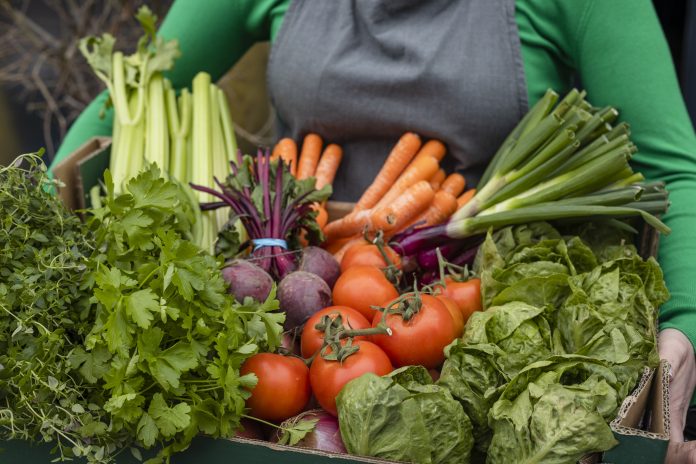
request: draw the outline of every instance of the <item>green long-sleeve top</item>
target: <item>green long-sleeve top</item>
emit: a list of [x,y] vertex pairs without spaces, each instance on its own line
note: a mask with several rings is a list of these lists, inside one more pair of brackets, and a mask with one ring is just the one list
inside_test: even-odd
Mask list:
[[[672,229],[672,234],[661,239],[659,257],[672,298],[660,309],[661,328],[672,327],[682,331],[696,347],[696,202],[696,138],[685,108],[667,46],[650,0],[516,0],[516,15],[530,107],[550,88],[562,93],[570,89],[576,76],[587,91],[589,101],[598,106],[612,105],[620,110],[622,119],[631,124],[633,140],[640,150],[631,162],[649,179],[666,181],[672,205],[664,220]],[[169,76],[175,87],[189,86],[196,72],[207,71],[217,80],[257,41],[274,40],[291,0],[176,0],[162,25],[159,33],[167,39],[178,38],[182,54]],[[105,99],[104,93],[88,107],[71,128],[56,157],[56,162],[75,149],[91,136],[111,134],[111,117],[99,120],[98,113]]]

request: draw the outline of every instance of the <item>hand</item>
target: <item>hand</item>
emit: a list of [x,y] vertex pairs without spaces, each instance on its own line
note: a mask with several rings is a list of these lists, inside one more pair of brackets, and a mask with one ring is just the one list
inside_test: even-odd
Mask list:
[[670,396],[670,416],[671,420],[670,435],[670,444],[665,462],[669,464],[696,464],[696,442],[684,443],[683,431],[685,426],[686,416],[690,401],[696,385],[696,358],[694,354],[694,348],[689,340],[681,331],[674,329],[666,329],[660,332],[658,343],[660,358],[668,361],[671,367]]

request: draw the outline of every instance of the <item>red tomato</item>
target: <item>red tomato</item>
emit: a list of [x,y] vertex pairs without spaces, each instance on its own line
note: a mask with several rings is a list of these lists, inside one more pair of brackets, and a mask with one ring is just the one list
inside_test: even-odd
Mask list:
[[462,313],[465,324],[473,312],[482,310],[482,304],[480,284],[480,279],[474,278],[464,282],[458,282],[453,280],[449,277],[445,277],[445,287],[441,287],[442,294],[454,300]]
[[370,306],[379,306],[389,302],[398,296],[398,291],[379,268],[371,266],[354,266],[343,272],[336,282],[333,289],[333,301],[334,305],[346,306],[358,310],[369,322],[373,317],[376,311]]
[[[454,340],[453,319],[445,305],[434,296],[421,294],[422,304],[420,310],[410,320],[405,321],[400,314],[388,314],[386,318],[386,324],[392,331],[391,336],[384,334],[372,336],[373,341],[382,348],[396,367],[411,365],[422,365],[429,369],[438,367],[444,360],[444,348]],[[377,326],[382,319],[382,313],[378,313],[373,320],[373,327]]]
[[353,343],[361,348],[355,353],[347,357],[343,362],[333,361],[328,361],[319,356],[314,360],[310,369],[310,383],[315,396],[321,407],[333,415],[337,417],[337,410],[335,401],[336,397],[347,382],[366,373],[373,373],[380,376],[385,375],[392,371],[393,367],[387,355],[374,343],[362,340]]
[[251,392],[251,396],[246,400],[246,404],[254,417],[270,421],[279,422],[300,413],[308,402],[311,394],[309,379],[309,370],[303,361],[299,358],[270,353],[259,353],[246,360],[240,370],[241,376],[253,372],[258,379],[257,384]]
[[[363,243],[357,243],[349,248],[345,253],[340,264],[342,272],[345,272],[348,268],[356,266],[372,266],[382,268],[389,266],[375,244]],[[392,263],[399,269],[401,269],[401,257],[390,247],[385,244],[384,249],[385,253]]]
[[[371,327],[370,322],[359,312],[349,307],[343,306],[330,306],[319,311],[312,315],[306,322],[301,335],[301,350],[303,358],[309,358],[322,347],[324,339],[324,333],[319,331],[315,327],[325,315],[333,314],[332,319],[339,313],[342,317],[343,323],[346,328],[355,329],[365,329]],[[366,339],[362,337],[355,337],[353,340]]]
[[450,313],[454,322],[452,326],[455,338],[459,338],[463,334],[464,326],[465,325],[463,315],[455,301],[448,297],[444,295],[437,295],[436,298],[443,303]]

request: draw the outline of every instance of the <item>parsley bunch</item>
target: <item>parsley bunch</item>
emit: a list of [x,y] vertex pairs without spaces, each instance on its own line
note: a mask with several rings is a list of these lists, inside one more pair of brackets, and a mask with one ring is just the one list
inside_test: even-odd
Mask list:
[[244,411],[244,403],[256,381],[254,375],[240,376],[239,369],[243,361],[260,350],[273,350],[279,345],[284,315],[279,312],[274,290],[263,304],[248,300],[239,305],[228,293],[220,272],[220,262],[187,239],[191,235],[195,208],[182,186],[162,178],[154,164],[128,183],[124,193],[116,196],[109,172],[105,174],[107,194],[102,207],[93,211],[90,227],[96,237],[96,250],[91,258],[95,321],[83,349],[73,353],[72,360],[84,379],[103,388],[106,401],[103,408],[111,415],[113,431],[123,431],[135,438],[136,444],[145,448],[157,447],[160,451],[150,462],[161,462],[176,452],[187,448],[191,440],[200,432],[215,437],[232,436]]
[[102,408],[101,390],[84,382],[73,373],[70,358],[91,328],[89,317],[89,289],[83,282],[95,244],[91,235],[78,218],[66,210],[58,198],[47,192],[49,182],[39,155],[23,155],[11,165],[0,169],[0,314],[0,440],[19,439],[56,443],[54,450],[63,459],[78,456],[86,457],[90,462],[102,462],[123,443],[109,426],[109,418]]

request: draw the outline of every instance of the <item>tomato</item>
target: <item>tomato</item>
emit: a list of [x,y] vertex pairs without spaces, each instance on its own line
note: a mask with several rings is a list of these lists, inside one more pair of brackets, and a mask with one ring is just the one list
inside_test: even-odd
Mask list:
[[[342,316],[343,323],[346,328],[357,329],[365,329],[371,327],[370,322],[359,312],[349,307],[343,306],[330,306],[319,311],[312,315],[306,322],[301,335],[301,350],[303,358],[310,358],[318,350],[322,347],[324,339],[324,333],[316,329],[315,327],[325,315],[334,314],[331,319],[334,319],[336,312]],[[354,340],[365,339],[365,337],[355,337]]]
[[311,393],[309,379],[309,370],[301,359],[294,357],[271,353],[259,353],[247,359],[239,370],[241,375],[254,373],[258,379],[257,385],[251,390],[251,395],[246,401],[246,405],[251,411],[252,416],[269,421],[280,422],[301,412],[309,400]]
[[372,320],[376,311],[370,307],[383,305],[398,297],[398,291],[379,268],[371,266],[354,266],[343,272],[336,282],[333,289],[333,304],[350,307],[360,312],[368,321]]
[[[452,327],[453,319],[445,305],[432,295],[420,294],[422,302],[420,310],[410,320],[405,321],[401,314],[392,313],[387,315],[386,324],[392,331],[391,336],[385,334],[373,335],[372,340],[385,351],[394,365],[398,367],[410,365],[422,365],[429,369],[438,367],[444,360],[444,348],[455,339]],[[382,312],[374,316],[373,327],[377,326],[382,320]],[[415,298],[412,294],[410,298]]]
[[474,278],[464,282],[458,282],[453,280],[449,277],[445,277],[445,287],[442,287],[442,294],[450,298],[456,302],[463,316],[465,324],[473,312],[482,310],[482,304],[480,284],[480,279]]
[[[372,266],[380,268],[385,268],[390,265],[386,261],[376,245],[368,243],[357,243],[349,248],[345,253],[340,264],[342,272],[345,272],[348,268],[356,266]],[[385,245],[384,248],[385,253],[391,262],[396,268],[401,269],[401,257],[390,247]]]
[[450,313],[452,317],[453,321],[453,325],[452,325],[455,338],[459,338],[462,334],[465,326],[463,315],[455,301],[448,297],[444,295],[437,295],[436,298],[443,303]]
[[313,362],[310,369],[310,383],[315,396],[321,407],[333,415],[337,417],[337,410],[335,401],[336,397],[347,382],[366,373],[373,373],[380,376],[390,373],[393,367],[387,355],[376,344],[363,340],[353,342],[360,348],[357,352],[347,357],[343,362],[326,360],[319,355]]

